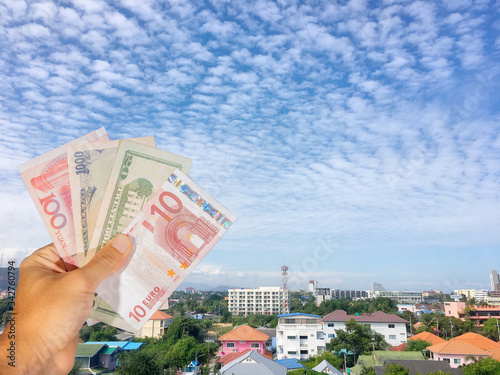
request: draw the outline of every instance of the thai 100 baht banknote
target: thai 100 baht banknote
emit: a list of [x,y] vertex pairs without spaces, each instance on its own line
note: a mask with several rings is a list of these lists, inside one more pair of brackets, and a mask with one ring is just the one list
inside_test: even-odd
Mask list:
[[23,164],[18,167],[23,180],[48,231],[59,254],[68,267],[78,267],[76,252],[70,188],[70,182],[66,149],[67,145],[79,143],[108,141],[108,137],[104,128],[99,129],[33,159]]
[[130,141],[122,140],[119,145],[99,212],[85,261],[87,263],[104,244],[111,239],[114,235],[123,231],[149,200],[154,193],[176,168],[188,173],[191,163],[191,159]]
[[[85,264],[85,257],[89,247],[91,236],[97,220],[97,215],[99,211],[119,144],[119,140],[105,142],[77,144],[68,146],[67,151],[73,213],[75,236],[75,242],[78,259],[78,264]],[[132,141],[154,147],[155,145],[154,136],[129,139]]]
[[210,250],[237,218],[232,214],[183,173],[176,169],[168,178],[143,209],[124,231],[136,243],[135,251],[129,263],[124,270],[108,278],[98,287],[97,292],[125,321],[137,330],[141,328]]

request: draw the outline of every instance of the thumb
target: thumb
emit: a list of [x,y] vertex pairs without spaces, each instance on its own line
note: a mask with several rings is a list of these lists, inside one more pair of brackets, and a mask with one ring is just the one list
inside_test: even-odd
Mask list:
[[132,240],[126,234],[118,234],[99,251],[94,256],[87,264],[79,269],[79,271],[92,287],[94,291],[102,281],[119,271],[127,262],[132,252],[133,246]]

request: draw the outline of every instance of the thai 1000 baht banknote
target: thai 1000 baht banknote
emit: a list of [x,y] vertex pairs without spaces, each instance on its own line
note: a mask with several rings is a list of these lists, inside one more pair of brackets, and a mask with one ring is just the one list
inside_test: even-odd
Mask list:
[[103,127],[84,136],[35,158],[23,164],[18,167],[23,180],[48,231],[60,256],[67,265],[78,266],[76,252],[72,210],[71,201],[70,182],[66,150],[67,145],[79,143],[107,141],[108,137]]
[[[114,140],[106,142],[77,144],[68,146],[67,152],[73,213],[75,236],[75,242],[78,259],[78,264],[85,264],[85,256],[88,250],[91,237],[97,218],[116,153],[120,140]],[[155,145],[154,136],[129,139],[132,141],[154,147]]]
[[209,251],[236,219],[233,215],[183,173],[176,169],[143,209],[124,231],[136,243],[135,251],[129,263],[123,271],[108,278],[98,287],[97,292],[125,321],[136,329],[140,329]]
[[191,159],[130,141],[124,140],[120,142],[103,198],[85,261],[87,263],[104,244],[111,239],[114,235],[123,231],[149,200],[154,193],[176,168],[188,173],[191,163]]

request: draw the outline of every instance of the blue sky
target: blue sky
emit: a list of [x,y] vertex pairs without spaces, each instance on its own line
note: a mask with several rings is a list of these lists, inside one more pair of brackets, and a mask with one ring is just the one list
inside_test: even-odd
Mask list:
[[104,125],[111,139],[155,135],[158,147],[193,159],[191,177],[238,217],[238,221],[189,278],[188,282],[247,287],[279,285],[281,264],[290,266],[290,287],[306,289],[309,279],[318,280],[321,287],[367,289],[374,280],[393,290],[489,288],[489,272],[500,269],[500,103],[500,2],[483,0],[402,1],[207,1],[203,2],[127,0],[109,2],[94,0],[33,1],[0,0],[0,205],[0,249],[6,258],[21,258],[50,241],[15,166]]

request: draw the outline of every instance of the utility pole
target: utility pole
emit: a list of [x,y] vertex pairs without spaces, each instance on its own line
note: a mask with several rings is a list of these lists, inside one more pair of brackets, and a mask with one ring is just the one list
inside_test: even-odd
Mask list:
[[500,330],[499,323],[499,319],[496,319],[497,331],[498,331],[499,341],[500,339]]
[[412,330],[412,314],[409,316],[410,320],[410,337],[414,336],[413,335]]
[[450,317],[450,321],[451,333],[451,338],[453,338],[453,325],[452,320]]

